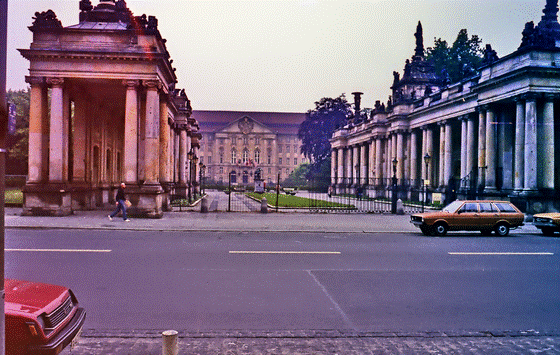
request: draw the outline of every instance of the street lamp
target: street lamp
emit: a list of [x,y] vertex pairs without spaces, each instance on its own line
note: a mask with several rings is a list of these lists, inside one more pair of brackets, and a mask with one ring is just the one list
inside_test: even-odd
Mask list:
[[426,166],[425,172],[426,178],[424,181],[424,197],[422,201],[422,212],[424,212],[424,206],[426,202],[427,204],[427,186],[429,183],[429,178],[428,180],[429,174],[429,166],[431,159],[431,155],[430,157],[429,153],[426,153],[424,157],[425,166]]
[[199,163],[200,170],[199,171],[199,179],[201,195],[205,194],[204,193],[203,188],[203,180],[205,173],[206,166],[202,163]]
[[391,203],[392,209],[392,213],[396,215],[397,209],[397,178],[396,173],[397,169],[398,161],[395,157],[392,161],[393,170],[392,185],[392,205]]
[[187,153],[188,169],[188,200],[189,204],[191,203],[192,199],[192,166],[191,162],[193,161],[194,157],[194,153],[191,147],[191,150]]

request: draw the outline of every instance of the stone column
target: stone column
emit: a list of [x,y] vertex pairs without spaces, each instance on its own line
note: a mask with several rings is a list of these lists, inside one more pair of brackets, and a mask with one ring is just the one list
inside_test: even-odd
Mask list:
[[154,185],[158,183],[159,161],[159,148],[160,116],[160,102],[158,90],[160,83],[156,81],[146,81],[145,85],[147,89],[146,100],[145,129],[145,184],[150,185]]
[[445,161],[446,155],[445,148],[446,138],[445,140],[446,129],[445,122],[439,122],[440,129],[439,150],[439,167],[437,176],[439,177],[439,186],[443,186],[446,185],[445,172]]
[[375,142],[376,146],[375,151],[376,156],[375,159],[376,166],[375,171],[375,180],[376,178],[375,184],[378,185],[380,184],[381,180],[384,176],[383,175],[383,153],[382,146],[383,140],[379,137],[378,137]]
[[331,152],[331,185],[335,185],[337,180],[337,175],[336,177],[337,169],[337,165],[338,161],[337,156],[338,150],[335,148],[333,148]]
[[48,138],[48,125],[45,109],[47,97],[47,91],[42,78],[32,77],[27,77],[26,80],[31,86],[30,95],[29,130],[29,150],[28,167],[28,183],[36,183],[45,180],[47,177],[46,173],[48,169],[47,161],[48,153],[45,143]]
[[461,160],[460,164],[461,168],[461,178],[465,178],[468,174],[467,164],[468,158],[468,142],[467,144],[468,136],[468,126],[466,117],[460,117],[461,125]]
[[368,151],[368,147],[367,143],[364,143],[360,145],[360,170],[361,168],[360,176],[360,180],[361,178],[360,184],[365,185],[369,184],[368,183]]
[[478,159],[478,169],[479,167],[478,184],[480,186],[485,186],[486,164],[486,107],[482,107],[479,111],[479,129],[478,150],[479,154]]
[[397,179],[402,180],[404,177],[404,153],[405,149],[404,144],[404,136],[402,131],[398,131],[397,133],[395,142],[396,146],[396,157],[398,161],[396,175]]
[[344,149],[342,148],[338,148],[337,157],[338,180],[337,183],[340,185],[344,184]]
[[516,113],[515,136],[515,151],[514,170],[515,168],[514,177],[514,188],[517,193],[521,192],[524,187],[524,160],[525,138],[525,101],[520,98],[516,98]]
[[77,183],[82,183],[86,181],[86,152],[89,151],[87,147],[87,98],[78,95],[75,102],[74,115],[73,140],[73,167],[72,182]]
[[186,177],[186,168],[188,148],[187,145],[187,131],[185,125],[181,125],[180,129],[179,152],[179,168],[178,179],[180,184],[185,184],[187,180]]
[[127,184],[138,183],[138,88],[139,82],[137,81],[131,80],[123,82],[126,87],[125,118],[124,139],[124,179]]
[[170,155],[170,126],[168,114],[168,109],[167,104],[165,100],[160,100],[159,119],[160,130],[159,143],[159,182],[171,182],[169,160]]
[[369,144],[369,148],[368,153],[369,151],[368,168],[368,185],[373,185],[375,184],[375,180],[374,180],[376,176],[375,169],[376,171],[376,153],[375,148],[376,146],[375,139],[372,139]]
[[543,167],[543,176],[542,186],[543,188],[553,190],[555,187],[555,155],[554,112],[554,95],[545,95],[545,98],[543,114],[542,143],[543,147],[541,156]]
[[450,180],[453,176],[453,171],[452,162],[453,164],[452,155],[453,151],[452,134],[452,125],[450,120],[447,120],[445,128],[445,135],[444,156],[445,154],[444,163],[444,185],[448,185]]
[[486,112],[486,167],[487,165],[485,180],[485,192],[492,192],[496,191],[496,183],[497,161],[497,127],[496,118],[494,113],[492,109],[488,109]]
[[410,144],[410,179],[414,180],[413,181],[413,184],[418,185],[415,181],[419,178],[418,175],[418,153],[417,149],[418,131],[414,129],[411,133]]
[[64,124],[64,97],[63,89],[64,79],[60,78],[49,78],[48,83],[52,86],[51,95],[51,107],[49,145],[49,182],[55,182],[59,183],[64,182],[68,179],[64,175],[65,168],[64,153],[67,147],[64,146],[65,139]]
[[525,172],[524,180],[525,186],[524,190],[526,193],[535,192],[537,189],[537,166],[538,168],[537,159],[537,105],[535,96],[530,96],[526,98],[525,135],[525,148],[524,150],[525,154],[524,159]]
[[359,167],[360,157],[359,159],[360,153],[360,149],[359,145],[355,145],[352,149],[353,149],[352,160],[352,181],[353,185],[357,185],[360,183],[359,180]]
[[466,170],[467,175],[473,173],[475,168],[476,162],[476,156],[475,123],[472,117],[467,116],[467,148],[466,152],[467,158],[466,166],[467,172]]
[[427,127],[426,132],[426,152],[430,155],[431,159],[431,162],[428,167],[427,176],[427,180],[429,180],[429,184],[433,186],[434,186],[435,182],[433,181],[434,173],[433,175],[434,167],[434,161],[435,163],[433,148],[433,133],[431,129]]

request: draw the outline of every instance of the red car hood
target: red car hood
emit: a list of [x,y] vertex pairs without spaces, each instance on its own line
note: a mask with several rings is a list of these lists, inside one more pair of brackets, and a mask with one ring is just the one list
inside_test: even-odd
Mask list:
[[52,285],[18,280],[6,279],[4,283],[5,293],[5,302],[6,312],[35,313],[50,312],[50,309],[45,309],[52,301],[61,298],[66,298],[68,293],[68,289],[62,286]]

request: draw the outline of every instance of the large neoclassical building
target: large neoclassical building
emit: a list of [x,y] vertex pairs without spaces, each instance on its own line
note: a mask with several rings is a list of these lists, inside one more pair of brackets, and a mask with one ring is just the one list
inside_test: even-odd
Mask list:
[[124,0],[100,0],[98,6],[93,6],[90,0],[80,0],[79,5],[79,24],[63,27],[53,11],[37,12],[32,25],[33,41],[28,49],[20,49],[21,54],[30,62],[29,74],[26,78],[31,87],[29,142],[29,178],[24,190],[23,214],[67,215],[76,210],[102,208],[114,203],[114,191],[121,181],[126,182],[128,197],[132,203],[131,214],[160,218],[172,194],[184,195],[190,184],[197,185],[186,176],[187,165],[196,162],[200,136],[197,123],[191,116],[192,110],[185,91],[176,88],[177,78],[164,39],[159,32],[157,18],[150,16],[133,16]]
[[298,165],[309,162],[301,152],[301,141],[298,137],[299,126],[305,119],[305,113],[261,112],[235,111],[214,111],[194,110],[192,116],[200,124],[199,132],[202,137],[199,155],[201,160],[206,168],[206,182],[227,185],[231,179],[234,185],[248,185],[254,183],[254,174],[256,169],[261,168],[262,178],[270,186],[277,181],[279,176],[281,181],[287,178]]
[[501,58],[487,44],[483,66],[460,82],[448,83],[425,58],[421,24],[417,28],[415,55],[406,63],[402,77],[397,71],[393,73],[392,95],[386,105],[378,102],[367,117],[357,116],[346,126],[336,131],[332,138],[332,185],[340,192],[351,191],[360,186],[370,195],[387,194],[393,177],[397,177],[399,196],[404,199],[424,199],[423,191],[429,191],[428,199],[436,192],[444,201],[457,197],[510,199],[528,213],[560,209],[560,137],[555,132],[560,123],[560,25],[558,21],[558,0],[547,0],[541,21],[536,26],[531,21],[522,29],[520,46],[516,51]]

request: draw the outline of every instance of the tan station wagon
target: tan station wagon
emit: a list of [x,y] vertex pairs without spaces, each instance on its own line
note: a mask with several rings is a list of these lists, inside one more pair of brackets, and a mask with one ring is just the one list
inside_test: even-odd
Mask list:
[[448,231],[471,230],[478,230],[484,235],[490,235],[493,231],[499,236],[507,236],[510,230],[523,225],[524,219],[524,214],[515,206],[511,203],[506,201],[493,201],[481,200],[479,201],[455,201],[450,204],[440,211],[417,214],[411,215],[411,223],[420,228],[423,234],[428,235],[444,236]]
[[556,232],[560,232],[560,213],[542,213],[540,214],[535,214],[533,217],[533,222],[535,226],[541,230],[544,235],[552,236]]

